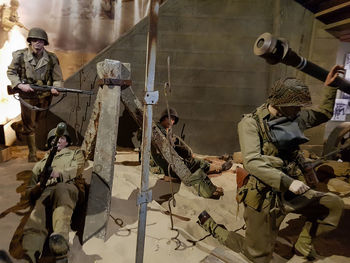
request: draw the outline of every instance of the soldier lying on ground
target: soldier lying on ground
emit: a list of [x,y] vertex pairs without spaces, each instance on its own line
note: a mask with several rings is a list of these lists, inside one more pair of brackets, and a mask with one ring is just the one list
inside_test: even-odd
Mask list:
[[[26,255],[26,259],[30,262],[36,262],[42,253],[44,244],[47,237],[51,230],[46,228],[51,222],[46,222],[47,218],[52,218],[52,233],[49,239],[50,250],[56,258],[62,260],[61,262],[67,262],[66,256],[69,249],[68,240],[68,236],[70,228],[71,218],[78,201],[81,202],[82,197],[80,192],[82,180],[81,175],[84,168],[84,157],[81,150],[73,150],[66,148],[72,143],[69,135],[66,130],[64,135],[58,139],[57,152],[52,163],[52,173],[43,191],[40,188],[40,180],[39,176],[41,173],[48,157],[47,155],[40,161],[36,163],[32,171],[32,176],[27,189],[27,196],[35,205],[33,210],[24,228],[22,245]],[[55,136],[55,128],[49,132],[47,140],[48,145],[50,146]],[[45,214],[49,211],[49,215]]]
[[199,217],[199,222],[202,227],[209,232],[223,244],[237,252],[242,252],[248,258],[254,262],[271,262],[276,239],[280,225],[287,214],[291,212],[306,216],[306,222],[294,246],[294,251],[308,259],[313,259],[317,257],[313,244],[314,238],[335,229],[338,225],[343,209],[343,201],[337,196],[331,193],[317,192],[306,185],[302,168],[297,158],[300,153],[299,145],[306,142],[307,138],[303,135],[303,131],[327,121],[332,117],[337,89],[331,87],[339,72],[343,72],[343,67],[335,65],[329,73],[325,82],[323,101],[317,109],[309,109],[301,110],[301,107],[312,104],[308,87],[300,81],[294,78],[286,78],[276,82],[266,103],[259,107],[253,113],[245,115],[238,127],[239,139],[244,161],[244,167],[249,174],[245,185],[238,190],[237,200],[244,203],[245,208],[244,217],[246,225],[245,238],[235,232],[229,231],[219,225],[204,211]]
[[[225,162],[220,169],[213,169],[209,162],[194,157],[191,148],[178,136],[172,134],[171,127],[177,124],[179,118],[175,109],[170,109],[170,121],[169,121],[167,109],[163,112],[157,125],[165,136],[170,135],[170,140],[173,147],[178,154],[183,160],[185,164],[192,173],[192,185],[198,192],[199,196],[216,199],[223,195],[223,189],[220,187],[216,187],[207,176],[208,173],[219,173],[227,170],[232,167],[232,161]],[[168,168],[168,164],[157,149],[152,145],[151,151],[152,157],[155,163],[161,168],[165,175],[165,180],[175,180],[180,181],[176,174],[171,172],[169,176]]]

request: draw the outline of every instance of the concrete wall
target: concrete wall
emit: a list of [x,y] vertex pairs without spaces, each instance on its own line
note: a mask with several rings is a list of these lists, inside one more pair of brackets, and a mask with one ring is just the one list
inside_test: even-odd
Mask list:
[[[167,79],[166,59],[169,55],[171,59],[171,78],[172,90],[169,100],[170,105],[176,108],[180,116],[180,120],[175,130],[178,134],[185,123],[186,142],[198,153],[207,154],[232,153],[239,150],[237,131],[237,125],[243,113],[248,113],[265,101],[269,87],[277,78],[289,75],[305,78],[304,74],[283,65],[270,66],[253,54],[253,46],[257,37],[264,32],[272,32],[288,39],[292,48],[307,58],[311,50],[315,53],[314,61],[328,68],[334,63],[329,62],[333,56],[328,49],[332,49],[336,40],[321,37],[312,42],[314,18],[312,14],[294,1],[286,0],[222,0],[218,1],[206,0],[172,0],[164,3],[161,8],[158,30],[158,37],[156,87],[160,93],[160,102],[154,107],[156,120],[165,106],[163,87]],[[78,72],[66,81],[67,88],[97,89],[93,82],[96,76],[96,62],[109,58],[131,63],[133,88],[138,97],[142,98],[144,86],[147,20],[143,20],[129,32],[103,51]],[[84,133],[90,114],[89,98],[70,96],[66,101],[53,109],[53,113],[66,121],[80,133]],[[123,113],[120,128],[118,145],[127,145],[130,141],[130,134],[136,129],[127,113]],[[312,93],[319,93],[313,87],[321,85],[316,80],[307,80],[312,85]]]

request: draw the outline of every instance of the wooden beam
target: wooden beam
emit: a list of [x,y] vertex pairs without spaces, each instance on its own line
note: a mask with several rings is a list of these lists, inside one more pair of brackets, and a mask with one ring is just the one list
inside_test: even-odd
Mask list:
[[[99,91],[101,98],[101,108],[97,124],[97,132],[96,145],[94,153],[94,162],[89,191],[87,209],[83,237],[83,244],[92,237],[96,237],[105,240],[107,223],[109,219],[110,207],[114,173],[114,164],[116,152],[118,130],[119,122],[120,102],[121,86],[104,85]],[[97,71],[100,78],[130,79],[130,64],[122,63],[118,61],[105,59],[105,61],[97,63]]]
[[327,25],[326,26],[324,29],[330,33],[338,38],[341,36],[343,31],[345,31],[350,30],[350,18],[337,22]]

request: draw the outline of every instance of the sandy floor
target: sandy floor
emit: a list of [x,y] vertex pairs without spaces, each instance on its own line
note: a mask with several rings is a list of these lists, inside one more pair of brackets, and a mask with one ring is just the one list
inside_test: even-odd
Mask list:
[[[167,200],[170,192],[170,183],[160,180],[161,175],[150,175],[150,186],[153,192],[153,201],[148,205],[146,237],[145,241],[144,262],[235,262],[246,262],[240,256],[222,246],[214,238],[209,237],[193,246],[187,239],[197,240],[208,234],[196,223],[198,214],[206,209],[216,221],[223,224],[231,231],[240,228],[244,223],[242,216],[244,208],[240,207],[238,214],[235,199],[235,176],[233,172],[234,166],[231,171],[227,171],[220,176],[212,178],[213,182],[225,189],[225,194],[221,200],[210,200],[201,198],[194,195],[191,189],[179,184],[173,184],[174,190],[179,192],[175,194],[176,206],[171,202],[172,212],[180,217],[173,217],[174,227],[172,231],[170,217],[164,213],[169,209]],[[111,216],[122,219],[123,227],[116,225],[113,219],[109,219],[106,241],[95,238],[90,239],[82,248],[74,232],[70,233],[71,250],[69,256],[70,262],[82,262],[86,263],[95,262],[135,262],[138,212],[136,202],[140,181],[141,167],[134,165],[137,160],[137,154],[132,152],[118,152],[115,168],[115,176],[112,195]],[[350,213],[347,209],[338,230],[317,242],[315,246],[322,257],[316,262],[350,262],[350,247],[349,243],[350,229]],[[16,158],[4,163],[0,163],[0,172],[2,179],[0,186],[0,210],[2,211],[16,203],[20,199],[16,189],[22,182],[16,180],[16,174],[22,171],[30,169],[34,166],[26,162],[24,154],[17,154]],[[276,262],[306,262],[302,258],[295,256],[291,253],[291,243],[296,237],[301,226],[302,222],[297,215],[289,215],[282,225],[277,253],[275,257]],[[19,215],[10,214],[0,220],[0,248],[7,250],[13,234],[21,218]],[[91,169],[91,162],[90,167],[86,169],[88,174]],[[284,259],[280,256],[288,257],[290,259]],[[243,235],[245,231],[239,230]],[[172,239],[177,236],[178,240]],[[23,262],[18,260],[13,262]]]

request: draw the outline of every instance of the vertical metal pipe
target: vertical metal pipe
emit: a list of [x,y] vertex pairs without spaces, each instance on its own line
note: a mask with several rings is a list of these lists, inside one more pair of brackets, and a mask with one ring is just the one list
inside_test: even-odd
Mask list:
[[[139,203],[139,214],[137,238],[136,259],[136,263],[143,263],[144,248],[147,212],[147,203],[152,200],[147,199],[149,196],[149,166],[151,142],[152,124],[152,108],[153,104],[149,102],[145,99],[143,118],[142,156],[142,164],[141,187],[138,203]],[[159,12],[160,0],[151,0],[151,8],[149,18],[150,19],[149,26],[149,30],[147,40],[146,70],[145,83],[145,98],[149,93],[154,91],[155,72],[156,62],[157,32],[158,14]]]

